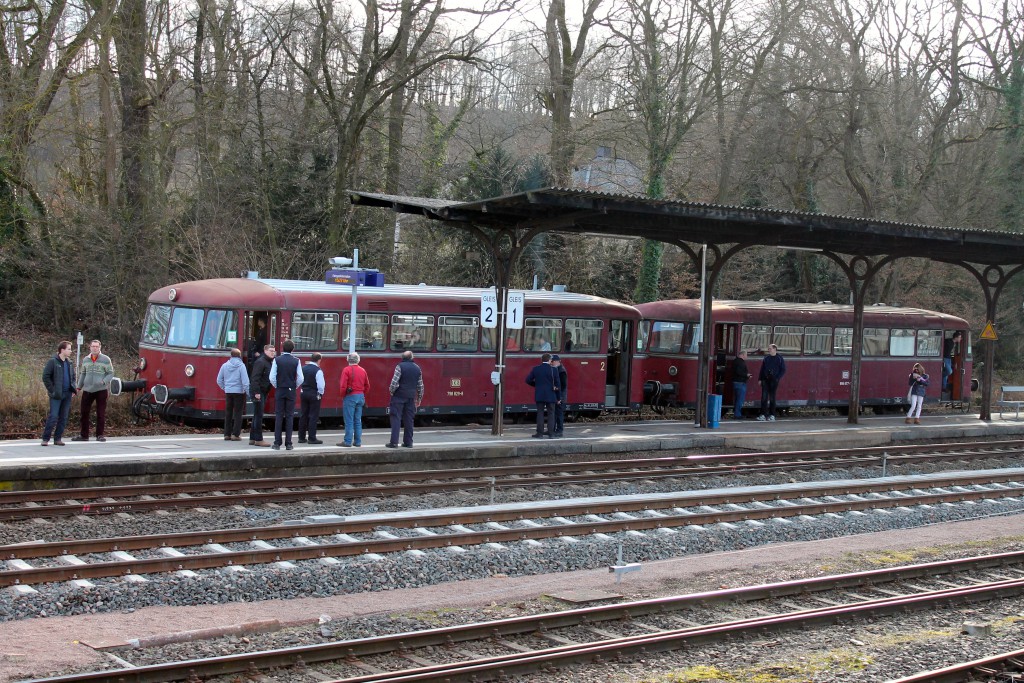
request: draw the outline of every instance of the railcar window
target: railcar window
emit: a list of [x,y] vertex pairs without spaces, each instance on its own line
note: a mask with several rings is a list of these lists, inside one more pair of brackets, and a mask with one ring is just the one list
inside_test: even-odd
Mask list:
[[337,350],[338,346],[339,324],[339,313],[311,312],[295,312],[292,317],[291,336],[296,351],[329,350]]
[[565,324],[565,341],[562,348],[566,352],[598,352],[600,347],[601,332],[604,326],[604,321],[591,319],[566,319]]
[[[492,352],[496,350],[497,341],[497,329],[493,328],[483,328],[481,336],[481,350]],[[515,352],[521,350],[520,338],[522,329],[506,329],[506,352]]]
[[420,315],[393,315],[391,321],[392,325],[391,336],[391,350],[426,350],[433,347],[434,333],[434,316]]
[[173,310],[168,337],[168,345],[185,348],[194,348],[198,346],[205,310],[199,309],[178,307]]
[[202,349],[222,349],[236,347],[238,343],[237,332],[238,328],[236,311],[210,310],[207,317],[202,342]]
[[852,328],[840,327],[836,327],[835,332],[833,350],[834,355],[843,355],[848,356],[852,354],[852,342],[853,332]]
[[889,343],[889,328],[865,328],[863,336],[863,356],[884,356],[888,355]]
[[170,306],[166,305],[151,304],[148,309],[146,318],[143,326],[142,343],[157,344],[161,345],[166,341],[169,327],[171,310]]
[[[387,314],[365,314],[357,313],[356,318],[355,342],[357,350],[383,350],[387,348],[386,342],[387,338],[388,318]],[[346,313],[343,318],[343,325],[344,335],[342,339],[342,347],[344,351],[348,349],[349,332],[351,324],[351,313]]]
[[802,342],[803,330],[802,326],[775,326],[773,334],[774,342],[777,347],[779,352],[795,354],[800,353],[802,346]]
[[556,352],[562,348],[562,320],[555,318],[525,318],[523,342],[523,350],[530,352]]
[[923,357],[937,357],[941,355],[942,335],[942,330],[918,330],[917,335],[917,355]]
[[650,338],[651,322],[646,320],[640,322],[638,335],[636,341],[636,351],[641,352],[645,350]]
[[889,344],[889,355],[896,357],[912,357],[915,353],[915,330],[911,329],[892,329]]
[[692,323],[654,321],[650,337],[650,352],[655,353],[662,353],[679,354],[682,340],[688,326],[692,326]]
[[478,317],[456,316],[440,316],[438,320],[438,337],[436,349],[443,352],[464,352],[477,350],[477,343],[479,326]]
[[807,327],[804,331],[804,355],[830,355],[832,347],[832,329],[829,327]]
[[770,341],[771,327],[767,325],[743,325],[741,336],[741,348],[751,352],[766,352]]

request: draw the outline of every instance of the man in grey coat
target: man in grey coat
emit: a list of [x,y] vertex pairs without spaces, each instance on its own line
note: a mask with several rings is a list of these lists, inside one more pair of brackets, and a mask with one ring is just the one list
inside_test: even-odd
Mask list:
[[228,441],[241,441],[240,435],[244,408],[250,385],[248,373],[244,364],[241,359],[241,350],[233,347],[230,351],[231,357],[223,364],[218,373],[217,384],[225,393],[226,399],[225,406],[224,439]]

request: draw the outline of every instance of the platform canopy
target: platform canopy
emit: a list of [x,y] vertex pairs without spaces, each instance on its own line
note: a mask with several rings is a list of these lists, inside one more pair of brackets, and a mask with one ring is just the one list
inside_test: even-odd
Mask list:
[[[707,268],[701,279],[709,296],[726,261],[743,249],[759,246],[796,249],[819,253],[840,267],[850,280],[854,316],[849,421],[857,423],[864,301],[868,285],[883,266],[901,258],[915,257],[961,266],[977,280],[984,295],[987,327],[995,323],[998,298],[1011,278],[1024,271],[1024,233],[932,226],[864,218],[754,207],[743,207],[651,198],[553,187],[469,202],[350,191],[352,204],[390,209],[398,213],[415,214],[468,230],[491,247],[499,287],[506,287],[511,267],[534,236],[549,231],[644,238],[678,246],[690,256],[697,268]],[[698,381],[698,396],[708,393],[707,379],[711,338],[711,305],[702,305],[703,340]],[[991,419],[993,344],[986,344],[981,413],[982,420]],[[697,417],[705,425],[704,402],[698,398]]]
[[429,219],[500,229],[535,228],[571,233],[586,233],[639,237],[670,243],[725,244],[737,243],[830,252],[854,256],[874,256],[891,255],[1001,266],[1024,264],[1024,234],[980,229],[941,227],[836,215],[669,200],[558,188],[547,188],[476,201],[466,202],[350,191],[351,201],[356,205],[388,208],[400,213],[421,215]]

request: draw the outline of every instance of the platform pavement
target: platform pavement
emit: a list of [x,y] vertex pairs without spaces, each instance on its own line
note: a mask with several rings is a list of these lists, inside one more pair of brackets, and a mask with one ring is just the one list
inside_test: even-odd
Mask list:
[[925,416],[920,425],[906,425],[902,417],[863,417],[858,425],[849,425],[844,417],[785,418],[774,422],[724,420],[717,429],[699,428],[691,422],[659,420],[567,424],[563,439],[532,439],[533,425],[507,425],[502,436],[492,436],[489,426],[417,428],[414,448],[386,448],[389,429],[365,429],[362,448],[337,447],[341,430],[320,430],[321,445],[296,444],[293,452],[249,446],[247,441],[226,442],[220,434],[191,434],[110,438],[104,443],[66,441],[66,447],[41,447],[38,440],[0,441],[0,490],[50,487],[112,485],[140,483],[393,470],[412,470],[519,464],[525,463],[611,459],[637,454],[648,456],[667,455],[691,449],[725,452],[826,449],[832,447],[868,446],[937,439],[1010,438],[1024,434],[1024,420],[999,419],[983,423],[975,413]]

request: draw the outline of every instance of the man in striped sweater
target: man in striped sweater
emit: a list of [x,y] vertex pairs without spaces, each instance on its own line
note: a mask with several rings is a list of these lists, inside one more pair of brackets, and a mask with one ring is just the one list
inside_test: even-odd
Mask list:
[[81,407],[81,426],[80,435],[73,438],[72,441],[89,441],[90,415],[92,404],[96,403],[96,441],[105,442],[105,412],[109,386],[114,374],[110,358],[101,353],[101,342],[93,339],[90,343],[90,354],[84,359],[78,378],[77,387],[82,392]]

